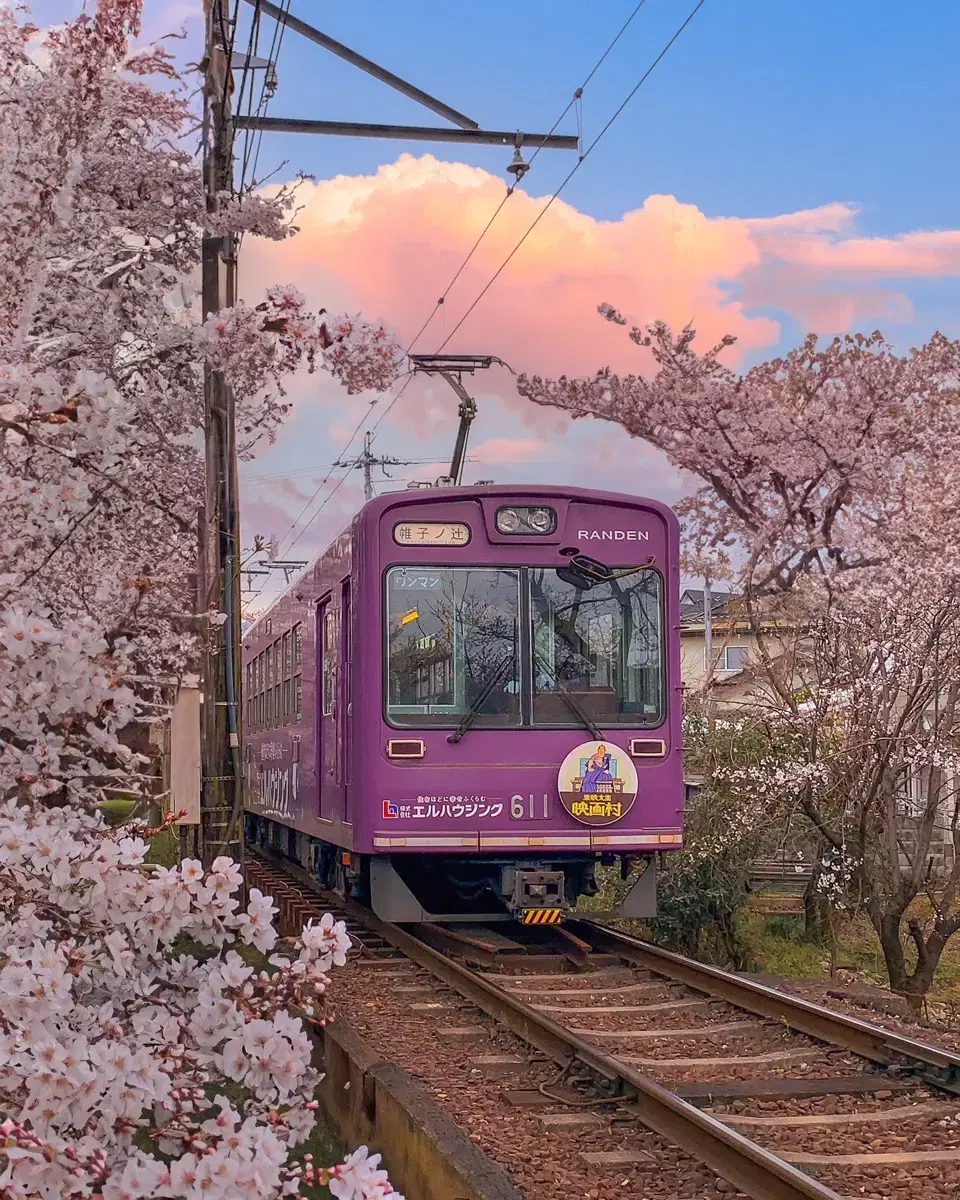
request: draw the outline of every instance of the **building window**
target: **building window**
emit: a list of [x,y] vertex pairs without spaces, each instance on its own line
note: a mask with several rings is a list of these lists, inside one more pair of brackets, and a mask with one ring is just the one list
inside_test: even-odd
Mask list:
[[298,674],[293,678],[294,700],[294,722],[299,724],[302,719],[302,677]]
[[298,623],[294,627],[292,632],[293,638],[293,667],[295,671],[300,667],[302,658],[302,625]]
[[922,816],[926,808],[925,781],[924,777],[926,773],[917,768],[908,767],[900,782],[899,806],[901,813],[907,817],[916,819]]
[[290,632],[283,634],[282,643],[282,663],[283,677],[286,678],[291,674],[292,660],[292,640]]
[[732,671],[737,671],[746,668],[748,657],[748,648],[741,646],[727,646],[724,649],[720,664],[721,670]]

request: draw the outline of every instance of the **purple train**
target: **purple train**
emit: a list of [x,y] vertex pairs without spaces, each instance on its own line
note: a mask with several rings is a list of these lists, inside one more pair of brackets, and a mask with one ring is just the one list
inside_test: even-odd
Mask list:
[[344,532],[255,624],[243,640],[247,841],[298,862],[325,886],[368,903],[381,918],[396,922],[519,919],[529,924],[558,922],[582,895],[594,894],[596,863],[645,864],[618,910],[622,915],[649,916],[656,910],[656,856],[682,844],[683,798],[678,620],[679,534],[674,513],[656,501],[573,488],[481,485],[396,492],[367,503]]

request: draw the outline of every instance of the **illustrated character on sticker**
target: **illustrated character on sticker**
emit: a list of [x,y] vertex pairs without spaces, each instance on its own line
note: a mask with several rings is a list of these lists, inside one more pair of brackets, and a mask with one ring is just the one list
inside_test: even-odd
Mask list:
[[578,745],[565,757],[558,774],[558,791],[562,804],[574,819],[584,824],[594,826],[610,825],[622,819],[634,805],[638,791],[638,777],[634,765],[625,751],[609,743],[596,741]]

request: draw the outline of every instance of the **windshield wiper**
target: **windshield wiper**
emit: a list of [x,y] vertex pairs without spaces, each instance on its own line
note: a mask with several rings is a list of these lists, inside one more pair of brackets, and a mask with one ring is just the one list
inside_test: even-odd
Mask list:
[[555,671],[551,670],[534,651],[534,662],[544,673],[553,678],[553,683],[557,691],[561,696],[568,707],[581,722],[586,730],[591,733],[597,741],[603,741],[603,734],[589,716],[575,697],[560,681]]
[[467,712],[454,732],[447,739],[449,743],[456,744],[460,742],[465,734],[471,727],[491,693],[505,675],[507,668],[513,665],[516,660],[516,647],[504,659],[495,670],[488,681]]

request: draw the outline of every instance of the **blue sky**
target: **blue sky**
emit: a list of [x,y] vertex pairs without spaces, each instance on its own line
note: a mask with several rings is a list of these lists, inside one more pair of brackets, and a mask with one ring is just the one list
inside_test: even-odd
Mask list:
[[[960,5],[942,0],[907,5],[861,0],[709,0],[565,192],[567,201],[601,219],[616,219],[650,192],[672,193],[713,215],[766,216],[844,199],[861,205],[863,232],[881,234],[953,225],[960,186],[960,100],[955,54],[960,43]],[[414,6],[376,1],[363,5],[317,7],[294,0],[291,11],[479,121],[485,128],[548,130],[634,5],[633,1],[585,4],[562,0],[466,4],[421,0]],[[434,115],[290,32],[281,49],[280,89],[270,114],[418,124],[442,123]],[[588,141],[607,120],[692,7],[690,0],[648,0],[583,97],[584,121]],[[268,150],[320,176],[369,173],[405,148],[397,143],[277,136]],[[434,147],[432,153],[501,172],[503,155],[498,149]],[[538,188],[554,187],[572,163],[567,153],[551,152],[538,163]],[[572,113],[559,131],[577,132]]]

